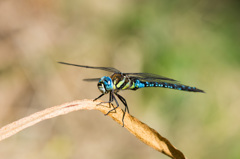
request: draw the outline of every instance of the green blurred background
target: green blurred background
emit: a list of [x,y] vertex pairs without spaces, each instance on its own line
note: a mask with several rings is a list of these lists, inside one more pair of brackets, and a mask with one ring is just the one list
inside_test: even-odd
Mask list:
[[[49,0],[0,0],[0,125],[3,126],[16,120],[46,108],[79,99],[93,99],[100,94],[95,83],[86,83],[81,79],[109,75],[107,72],[61,65],[56,62],[60,61],[93,66],[108,66],[115,67],[124,72],[146,72],[158,74],[179,80],[183,83],[198,87],[206,91],[206,94],[196,93],[191,93],[160,88],[151,88],[134,91],[121,92],[128,102],[131,114],[158,131],[190,159],[240,159],[240,84],[240,14],[239,1],[175,0],[152,0],[148,1],[138,0],[125,1],[117,0],[87,0],[61,0],[57,1]],[[101,113],[94,111],[79,111],[39,123],[0,143],[0,159],[87,159],[91,158],[106,159],[143,159],[168,158],[139,141],[125,129]],[[108,100],[107,96],[103,100]]]

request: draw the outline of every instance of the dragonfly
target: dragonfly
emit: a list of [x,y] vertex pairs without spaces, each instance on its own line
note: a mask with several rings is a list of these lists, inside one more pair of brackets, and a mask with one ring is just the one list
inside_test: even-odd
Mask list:
[[100,78],[92,78],[84,79],[84,81],[94,82],[98,82],[97,85],[98,88],[101,93],[98,97],[93,100],[94,101],[95,101],[103,96],[107,94],[109,94],[109,101],[100,103],[98,104],[107,103],[112,104],[114,101],[116,104],[116,106],[105,114],[106,115],[107,115],[112,112],[116,110],[115,109],[119,107],[119,104],[116,98],[116,97],[122,102],[125,107],[124,111],[123,112],[122,123],[124,128],[124,121],[125,113],[128,112],[129,114],[129,109],[126,101],[119,93],[119,91],[126,90],[137,90],[141,88],[150,87],[159,87],[172,89],[191,92],[196,92],[205,93],[204,91],[195,87],[193,87],[181,84],[179,81],[166,77],[160,75],[149,73],[124,73],[115,68],[111,67],[98,67],[82,65],[74,64],[63,62],[58,62],[61,64],[80,67],[85,68],[96,69],[105,71],[113,73],[109,76],[104,76]]

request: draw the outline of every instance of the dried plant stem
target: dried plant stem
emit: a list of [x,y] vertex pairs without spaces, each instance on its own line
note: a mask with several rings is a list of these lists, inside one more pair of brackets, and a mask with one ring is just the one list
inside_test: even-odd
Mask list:
[[[111,109],[108,104],[104,104],[98,105],[101,101],[99,100],[94,102],[91,100],[78,100],[80,101],[75,101],[57,106],[52,107],[39,112],[33,114],[27,117],[21,119],[5,126],[0,129],[0,141],[13,135],[24,129],[33,125],[43,120],[48,119],[71,112],[84,109],[85,110],[99,110],[105,114]],[[125,128],[138,138],[143,142],[155,149],[174,159],[185,159],[183,153],[174,147],[167,139],[163,137],[157,132],[153,129],[148,126],[126,112],[125,121]],[[121,125],[122,125],[122,121],[121,123],[123,113],[121,109],[117,107],[116,112],[107,114],[110,117]]]

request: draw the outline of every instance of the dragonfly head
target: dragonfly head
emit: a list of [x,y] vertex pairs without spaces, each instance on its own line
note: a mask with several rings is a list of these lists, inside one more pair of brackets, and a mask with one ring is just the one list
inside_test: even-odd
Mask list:
[[98,83],[98,88],[100,91],[101,92],[104,94],[108,93],[109,91],[113,90],[113,83],[111,78],[106,76],[105,76],[101,78]]

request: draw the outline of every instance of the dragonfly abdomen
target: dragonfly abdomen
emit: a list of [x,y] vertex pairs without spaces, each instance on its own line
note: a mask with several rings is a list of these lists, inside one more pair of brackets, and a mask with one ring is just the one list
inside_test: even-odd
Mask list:
[[159,87],[173,89],[185,91],[196,92],[205,92],[201,90],[196,88],[197,87],[192,87],[180,84],[176,84],[164,82],[143,82],[139,80],[136,80],[135,83],[135,87],[133,89],[135,90],[140,88],[149,87]]

